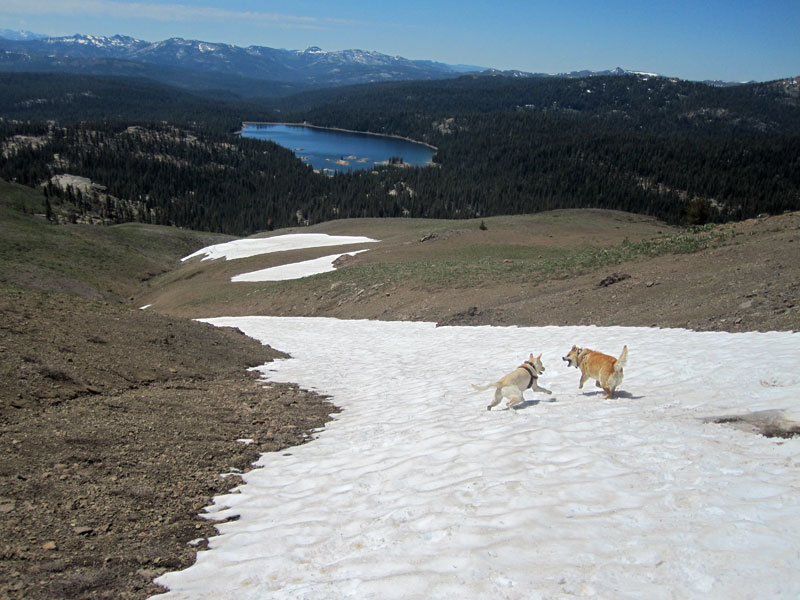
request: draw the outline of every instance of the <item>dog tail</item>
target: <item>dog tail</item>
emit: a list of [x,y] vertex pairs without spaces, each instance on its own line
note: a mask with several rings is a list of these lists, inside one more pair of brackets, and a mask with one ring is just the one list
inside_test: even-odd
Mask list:
[[628,353],[627,345],[625,345],[620,355],[615,364],[614,369],[615,373],[620,373],[626,364]]
[[497,387],[494,383],[490,383],[484,386],[480,386],[472,383],[472,387],[477,391],[485,391],[493,387]]

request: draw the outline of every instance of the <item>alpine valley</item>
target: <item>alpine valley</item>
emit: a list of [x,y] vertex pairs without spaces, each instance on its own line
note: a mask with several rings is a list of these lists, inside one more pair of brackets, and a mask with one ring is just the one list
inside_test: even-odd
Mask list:
[[[0,598],[12,600],[144,600],[164,591],[155,581],[215,552],[217,530],[240,518],[217,503],[220,494],[242,499],[237,488],[262,454],[281,452],[296,483],[269,482],[272,497],[307,504],[321,472],[338,492],[314,498],[319,524],[333,506],[318,499],[354,491],[369,499],[377,487],[420,501],[418,508],[394,504],[373,522],[353,519],[351,546],[318,542],[307,535],[309,520],[258,530],[281,554],[324,556],[327,568],[366,556],[389,565],[399,576],[394,591],[418,578],[397,569],[382,530],[415,528],[421,535],[400,544],[412,549],[450,539],[449,528],[431,532],[428,513],[442,513],[396,471],[376,470],[373,486],[347,485],[295,447],[318,436],[340,401],[311,380],[266,385],[249,368],[287,356],[279,335],[265,342],[195,320],[244,315],[425,322],[413,344],[395,344],[398,327],[375,337],[313,336],[319,359],[311,370],[342,378],[353,349],[385,360],[363,369],[370,426],[357,430],[352,447],[394,466],[446,470],[454,448],[471,454],[476,482],[494,467],[494,451],[517,456],[502,485],[473,487],[467,478],[448,488],[456,500],[492,524],[530,514],[535,503],[546,517],[519,529],[557,541],[548,516],[599,533],[620,529],[612,539],[593,539],[519,562],[518,547],[544,548],[514,535],[483,548],[479,564],[453,570],[461,554],[441,554],[448,579],[461,581],[460,573],[476,572],[496,593],[487,596],[529,597],[542,590],[511,585],[497,554],[539,577],[542,562],[553,596],[673,597],[672,577],[687,577],[695,594],[689,598],[782,597],[798,590],[797,421],[784,418],[784,400],[799,388],[792,342],[773,346],[753,332],[800,331],[800,77],[728,86],[622,71],[543,76],[412,60],[353,50],[344,52],[238,47],[176,39],[155,43],[117,36],[37,39],[37,35],[5,32],[0,40]],[[325,175],[297,157],[292,149],[241,135],[243,123],[281,122],[394,136],[428,144],[433,151],[432,165],[410,166],[399,159],[366,170]],[[558,403],[528,401],[518,414],[488,412],[468,385],[518,338],[545,358]],[[556,358],[573,344],[601,336],[605,352],[632,345],[624,393],[606,402]],[[300,245],[279,252],[208,261],[190,257],[203,247],[309,237],[348,239],[337,249]],[[396,410],[432,421],[441,463],[403,456],[416,425]],[[336,269],[286,281],[237,277],[321,260]],[[498,342],[466,349],[473,368],[462,368],[465,347],[479,338],[449,336],[472,325]],[[463,424],[513,445],[466,447]],[[419,368],[404,357],[436,336],[435,360]],[[341,403],[345,419],[362,409]]]
[[[122,36],[41,38],[24,34],[0,39],[0,141],[3,145],[0,178],[41,190],[49,206],[44,212],[56,221],[118,223],[133,221],[245,236],[263,229],[357,217],[479,218],[566,208],[606,208],[644,214],[675,224],[706,224],[800,209],[800,78],[725,86],[620,70],[547,76],[411,60],[360,50],[326,52],[315,46],[302,51],[236,46],[175,38],[153,43]],[[245,122],[298,123],[399,137],[426,144],[435,150],[430,166],[412,167],[396,157],[367,171],[327,175],[302,162],[290,149],[237,135]]]

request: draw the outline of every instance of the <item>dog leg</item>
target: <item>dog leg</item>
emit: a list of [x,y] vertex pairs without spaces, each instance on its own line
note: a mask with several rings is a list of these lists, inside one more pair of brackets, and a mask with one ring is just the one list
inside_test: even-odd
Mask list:
[[523,402],[524,398],[520,396],[516,396],[508,400],[506,407],[507,409],[511,409],[517,404]]
[[589,378],[588,374],[586,374],[582,373],[581,376],[579,385],[579,389],[582,389],[584,384],[588,379]]
[[543,392],[548,394],[552,394],[552,391],[542,387],[538,385],[538,382],[534,381],[531,387],[532,391],[538,391]]
[[491,409],[499,404],[502,400],[503,396],[501,388],[497,387],[499,388],[496,388],[495,395],[493,400],[492,403],[487,406],[487,410],[491,410]]
[[501,390],[502,394],[509,399],[506,405],[506,409],[510,409],[515,405],[519,403],[523,402],[524,398],[521,391],[515,386],[509,386]]

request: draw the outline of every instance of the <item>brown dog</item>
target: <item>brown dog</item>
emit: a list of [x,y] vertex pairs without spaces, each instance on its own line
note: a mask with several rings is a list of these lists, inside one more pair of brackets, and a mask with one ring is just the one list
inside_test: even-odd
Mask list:
[[496,387],[494,399],[486,408],[490,410],[502,401],[503,396],[508,397],[507,409],[511,408],[516,404],[524,401],[523,393],[527,388],[551,394],[552,392],[538,385],[538,378],[545,370],[541,360],[541,353],[537,358],[531,353],[527,361],[497,381],[483,386],[473,385],[472,387],[479,391],[484,391],[492,387]]
[[627,360],[627,346],[625,345],[618,359],[602,353],[585,348],[574,346],[562,359],[570,365],[580,369],[581,375],[579,389],[581,389],[588,378],[595,378],[597,387],[602,388],[606,394],[605,398],[608,399],[612,397],[616,389],[621,383],[623,379],[623,369]]

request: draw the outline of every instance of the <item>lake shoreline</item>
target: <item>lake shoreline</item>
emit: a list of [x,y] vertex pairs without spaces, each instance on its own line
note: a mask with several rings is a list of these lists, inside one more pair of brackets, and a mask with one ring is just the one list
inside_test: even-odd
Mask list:
[[235,133],[241,136],[246,125],[272,125],[299,126],[325,130],[368,135],[397,139],[424,146],[435,151],[439,151],[437,147],[430,144],[402,136],[390,134],[384,134],[373,132],[352,130],[343,128],[333,127],[328,127],[316,125],[306,122],[297,123],[285,122],[270,122],[242,121],[242,128]]

